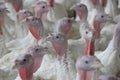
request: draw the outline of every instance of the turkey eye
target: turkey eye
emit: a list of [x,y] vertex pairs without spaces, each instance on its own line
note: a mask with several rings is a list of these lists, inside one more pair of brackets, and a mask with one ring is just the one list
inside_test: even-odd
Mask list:
[[22,60],[25,62],[26,62],[26,59]]
[[86,34],[88,34],[88,31],[86,31]]
[[42,6],[43,10],[45,7],[46,6]]
[[86,61],[84,62],[87,64],[90,62]]
[[102,14],[101,18],[105,17],[103,16]]
[[56,38],[59,38],[59,36],[56,36]]
[[82,7],[80,4],[79,7]]
[[26,12],[25,10],[24,14],[28,13]]
[[0,14],[2,11],[3,10],[0,10]]
[[38,47],[35,51],[39,51]]

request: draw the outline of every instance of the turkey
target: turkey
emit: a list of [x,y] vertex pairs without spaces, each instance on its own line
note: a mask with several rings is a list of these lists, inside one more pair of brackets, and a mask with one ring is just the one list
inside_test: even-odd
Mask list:
[[80,27],[78,27],[81,37],[82,39],[84,36],[84,31],[83,33],[84,29],[89,28],[90,28],[90,26],[87,20],[88,16],[88,10],[86,5],[80,3],[78,4],[73,5],[72,9],[74,9],[79,17],[80,19],[80,25],[79,23]]
[[47,52],[48,47],[47,49],[47,47],[43,47],[38,45],[33,45],[35,46],[30,46],[27,50],[26,52],[30,54],[34,57],[34,64],[33,68],[34,66],[33,72],[36,72],[41,65],[42,61],[42,60],[44,56]]
[[[72,55],[72,56],[75,61],[78,55],[81,56],[83,55],[79,53],[79,52],[83,53],[84,49],[85,41],[85,36],[90,36],[91,36],[91,32],[89,32],[93,29],[89,28],[84,28],[82,32],[83,36],[84,37],[76,40],[68,40],[69,50],[70,48],[71,53],[75,53],[77,54]],[[95,16],[99,19],[97,20],[99,20],[97,24],[100,25],[98,23],[100,22],[102,24],[105,24],[105,21],[107,21],[110,17],[108,15],[104,14],[99,14]],[[95,49],[100,46],[99,45],[98,43],[100,41],[95,41],[96,43],[94,44],[99,46],[94,47],[96,48]],[[101,18],[101,16],[104,16],[104,18]],[[104,22],[102,22],[103,20]],[[103,26],[104,25],[102,25],[102,26]],[[83,25],[83,27],[84,27],[84,26]],[[89,38],[90,37],[88,37],[88,38]],[[105,43],[104,42],[104,44],[105,44]],[[103,46],[104,46],[104,45],[103,44]],[[75,51],[76,52],[74,52],[74,51]]]
[[15,65],[17,65],[13,67],[17,67],[19,74],[22,80],[32,80],[33,76],[33,70],[34,66],[33,68],[34,62],[34,58],[29,54],[21,54],[23,55],[19,55],[15,61]]
[[76,64],[77,73],[77,77],[76,80],[86,80],[84,79],[89,80],[95,80],[99,77],[98,76],[102,74],[102,72],[100,70],[101,67],[103,66],[100,61],[95,55],[94,57],[95,51],[95,45],[94,47],[95,40],[95,36],[96,32],[93,30],[90,32],[92,33],[90,38],[89,40],[87,35],[85,38],[86,42],[85,50],[84,48],[84,53],[82,57],[80,55],[78,58]]
[[[33,72],[34,74],[38,69],[40,66],[42,62],[42,60],[44,56],[47,52],[47,48],[45,47],[40,46],[36,45],[32,45],[34,46],[30,46],[27,50],[23,51],[26,53],[22,54],[19,54],[17,58],[15,60],[15,65],[13,65],[13,69],[17,68],[19,72],[19,74],[22,79],[22,80],[26,79],[24,80],[32,80],[33,76]],[[15,78],[18,80],[19,80],[19,77]],[[32,74],[30,75],[25,75],[27,74]]]
[[[28,10],[24,9],[22,11],[21,9],[18,13],[17,11],[16,17],[17,15],[16,28],[16,37],[19,38],[23,38],[27,36],[28,34],[28,29],[24,23],[21,24],[22,21],[26,18],[30,16],[33,16],[33,13]],[[19,25],[19,26],[18,27],[18,25]]]
[[57,54],[58,62],[56,63],[57,73],[56,72],[57,76],[57,80],[62,80],[63,79],[68,80],[72,80],[76,77],[72,74],[75,74],[76,70],[75,72],[74,64],[71,59],[71,57],[68,50],[68,44],[67,39],[65,35],[66,34],[60,33],[55,33],[51,34],[51,35],[47,37],[47,40],[51,41],[54,48]]
[[88,11],[91,11],[93,8],[93,4],[92,6],[91,0],[81,0],[80,3],[86,5],[88,9]]
[[[96,57],[87,55],[88,56],[83,56],[78,58],[76,63],[77,75],[76,80],[93,80],[93,77],[97,74],[94,74],[95,70],[100,68],[102,65],[98,59]],[[96,80],[95,78],[94,80]]]
[[41,19],[33,16],[31,16],[26,18],[25,17],[25,22],[26,22],[29,29],[29,30],[33,36],[36,40],[36,41],[38,45],[39,40],[44,36],[44,29]]
[[0,6],[0,45],[1,43],[0,52],[0,57],[1,57],[7,53],[8,51],[8,50],[5,43],[6,39],[6,37],[5,36],[7,32],[4,31],[4,26],[6,13],[10,12],[4,7],[3,8],[3,3],[1,1]]
[[[115,80],[119,80],[120,70],[119,59],[119,34],[120,28],[119,17],[120,13],[119,8],[119,0],[0,0],[0,58],[0,80],[76,80]],[[25,63],[24,66],[20,63]]]
[[93,24],[94,16],[99,13],[104,13],[104,8],[100,5],[100,1],[98,0],[91,0],[92,6],[93,4],[93,8],[90,12],[89,10],[88,16],[89,14],[88,19],[91,26]]
[[55,27],[56,29],[55,28],[54,32],[58,32],[63,33],[66,35],[70,34],[70,32],[72,28],[72,23],[74,23],[74,20],[70,18],[64,17],[65,18],[61,18],[60,21],[59,19]]
[[12,5],[16,12],[17,12],[23,8],[23,0],[4,0],[6,1],[12,4]]
[[[4,25],[3,29],[3,33],[5,33],[4,36],[5,38],[5,42],[9,42],[11,40],[15,39],[16,35],[15,34],[15,22],[14,22],[16,19],[17,18],[12,15],[13,16],[12,19],[9,15],[11,14],[11,12],[7,6],[6,7],[6,3],[2,2],[0,4],[1,9],[5,8],[6,10],[7,8],[7,13],[4,14],[4,22],[3,27]],[[11,29],[11,27],[12,27],[12,28]]]
[[97,56],[105,67],[103,72],[107,74],[113,75],[117,75],[117,72],[118,74],[120,70],[119,67],[120,67],[118,63],[116,63],[120,61],[119,54],[119,38],[120,40],[119,36],[120,28],[120,23],[118,23],[115,27],[114,34],[113,32],[113,37],[106,49],[102,52],[96,52],[96,56]]
[[50,11],[48,12],[47,19],[50,21],[55,22],[60,19],[64,17],[67,17],[67,13],[64,7],[64,6],[61,5],[55,2],[55,0],[48,0],[48,4],[50,5]]
[[111,14],[109,15],[113,17],[113,18],[120,13],[119,8],[118,10],[117,0],[109,0],[109,2],[108,0],[105,8],[105,12],[108,14]]

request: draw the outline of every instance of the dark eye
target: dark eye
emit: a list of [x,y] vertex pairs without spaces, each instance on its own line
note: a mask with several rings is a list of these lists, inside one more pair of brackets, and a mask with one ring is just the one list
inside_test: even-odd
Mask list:
[[2,10],[0,10],[0,13],[2,13]]
[[84,62],[87,64],[90,62],[86,61]]
[[25,62],[26,62],[26,59],[22,60]]
[[86,31],[86,34],[88,34],[88,31]]
[[39,51],[38,47],[36,50],[35,48],[35,51]]
[[101,18],[105,17],[103,16],[102,14]]
[[24,14],[28,13],[26,12],[25,10]]
[[43,9],[45,9],[45,6],[42,6]]
[[82,7],[80,4],[79,7]]
[[56,36],[57,40],[59,37],[60,36]]

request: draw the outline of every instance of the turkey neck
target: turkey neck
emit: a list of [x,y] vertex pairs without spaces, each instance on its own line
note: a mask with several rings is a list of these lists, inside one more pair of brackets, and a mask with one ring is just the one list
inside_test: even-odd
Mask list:
[[87,21],[88,14],[88,10],[84,10],[85,11],[81,11],[79,14],[78,12],[78,15],[80,19],[80,21],[81,23]]
[[86,43],[84,53],[84,55],[89,55],[94,56],[94,45],[95,39],[90,39],[92,40],[86,39]]
[[104,7],[106,6],[107,0],[101,0],[101,6]]
[[88,55],[94,56],[95,47],[94,42],[95,44],[95,38],[92,38],[92,39],[89,46],[90,46],[89,49],[90,49],[88,53],[90,54]]
[[50,7],[54,7],[54,0],[48,0],[49,5]]
[[0,16],[0,35],[3,35],[2,27],[4,23],[4,16]]
[[34,71],[30,69],[32,68],[28,68],[24,67],[20,69],[19,68],[19,73],[22,79],[23,80],[32,80],[33,76],[33,72],[31,71]]
[[79,80],[92,80],[92,76],[93,77],[92,75],[94,74],[94,71],[92,70],[88,71],[84,70],[81,70],[79,74]]
[[100,1],[98,0],[92,0],[92,4],[93,6],[97,11],[98,12],[102,13],[101,12],[103,13],[104,12],[104,8],[103,8],[101,4],[100,6]]
[[88,55],[90,43],[90,40],[88,39],[86,39],[85,50],[84,51],[84,55]]
[[103,25],[98,21],[96,21],[96,17],[95,16],[93,23],[93,24],[95,31],[95,35],[96,39],[99,39],[100,37],[100,32],[104,25]]
[[16,11],[17,12],[19,12],[19,10],[23,9],[23,0],[18,0],[17,2],[13,2],[12,4]]
[[42,12],[38,9],[36,9],[35,12],[35,17],[40,18],[40,19],[43,23],[46,19],[48,11],[44,12]]

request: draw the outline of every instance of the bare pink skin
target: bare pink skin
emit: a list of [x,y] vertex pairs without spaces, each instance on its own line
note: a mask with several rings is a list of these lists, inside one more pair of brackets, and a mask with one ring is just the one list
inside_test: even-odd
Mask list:
[[16,12],[20,12],[18,11],[21,10],[23,7],[23,0],[6,0],[6,1],[11,3],[13,6]]
[[100,4],[99,0],[91,0],[91,1],[93,5],[95,9],[97,5]]
[[90,52],[87,52],[92,56],[94,56],[94,52],[95,48],[94,43],[95,43],[95,39],[92,39],[90,43]]
[[0,35],[3,35],[2,27],[4,22],[4,16],[0,16]]
[[32,80],[33,74],[33,69],[34,61],[33,57],[29,54],[21,54],[23,55],[19,55],[15,61],[15,64],[18,70],[20,76],[22,80]]
[[80,31],[81,38],[84,38],[84,34],[83,33],[84,29],[89,28],[89,25],[87,20],[88,14],[88,9],[86,5],[80,3],[75,5],[72,7],[75,11],[76,11],[78,16],[79,16],[80,20],[80,27],[79,31]]
[[49,5],[48,7],[47,2],[42,1],[38,1],[36,4],[35,6],[34,4],[34,9],[35,17],[36,17],[40,18],[42,22],[46,20],[46,17],[49,10]]
[[104,7],[105,7],[107,3],[107,0],[100,0],[100,2],[103,8]]
[[54,0],[48,0],[48,4],[50,7],[54,7]]
[[[86,30],[84,37],[86,42],[85,46],[84,55],[89,55],[94,56],[94,51],[95,47],[94,49],[95,37],[94,38],[95,34],[95,31],[91,29],[88,29],[88,31]],[[92,35],[92,36],[90,39],[86,36],[91,33]]]
[[[95,10],[99,13],[104,12],[104,7],[102,6],[106,6],[104,4],[106,3],[101,0],[91,0],[91,2]],[[106,0],[104,0],[104,1],[105,1]]]
[[98,14],[94,17],[93,26],[96,32],[95,31],[96,39],[100,38],[100,33],[106,23],[107,22],[111,20],[111,18],[108,14],[100,13],[102,14]]
[[72,27],[72,22],[73,24],[74,20],[70,18],[65,17],[63,18],[58,21],[57,32],[62,32],[60,33],[68,34],[70,31]]
[[39,68],[41,66],[42,60],[47,51],[48,48],[47,47],[43,47],[38,45],[34,45],[36,46],[32,46],[28,48],[27,53],[31,54],[32,55],[34,59],[34,63],[33,72],[36,72]]
[[77,14],[79,17],[81,22],[87,21],[88,14],[88,10],[86,5],[82,4],[77,4],[73,6],[73,8],[77,13]]
[[79,80],[92,80],[93,74],[94,76],[94,70],[98,67],[94,67],[94,65],[96,65],[100,63],[100,62],[95,56],[91,56],[87,55],[89,56],[82,56],[82,57],[77,59],[76,66],[77,71],[79,75]]
[[[4,9],[1,5],[0,8],[0,35],[3,35],[2,27],[4,23],[4,17],[7,12],[9,12],[5,7]],[[2,3],[1,4],[2,6]]]
[[42,36],[43,38],[43,31],[44,33],[43,29],[43,25],[40,19],[36,17],[32,16],[28,17],[25,19],[25,20],[27,24],[30,31],[34,37],[37,41],[38,42],[41,38]]
[[58,60],[61,61],[62,56],[65,55],[66,55],[68,47],[68,43],[66,38],[64,34],[60,33],[54,33],[52,34],[47,37],[49,41],[51,41],[54,48],[58,56]]
[[26,18],[30,16],[33,16],[33,13],[27,10],[23,9],[24,10],[21,10],[16,14],[18,21],[21,21]]

